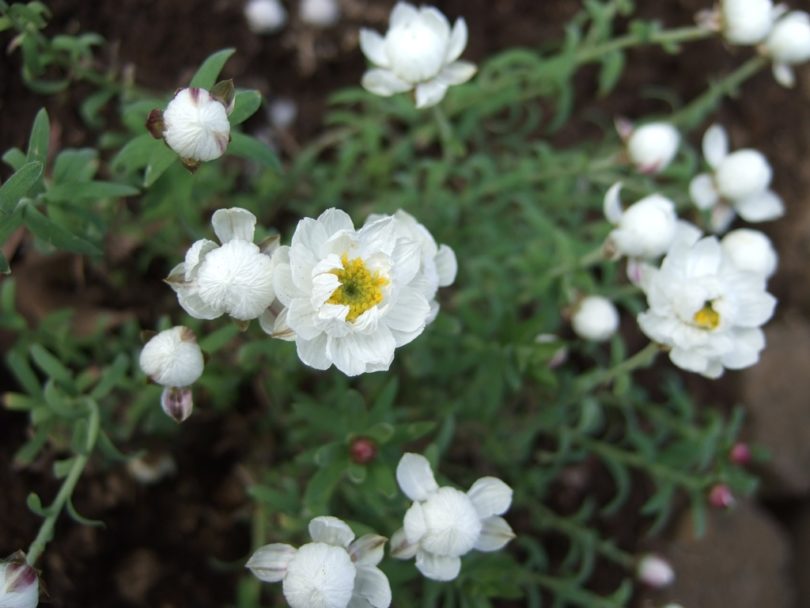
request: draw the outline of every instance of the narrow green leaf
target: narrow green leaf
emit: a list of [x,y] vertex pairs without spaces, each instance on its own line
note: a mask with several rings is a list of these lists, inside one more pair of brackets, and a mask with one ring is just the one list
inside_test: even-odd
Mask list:
[[87,518],[79,514],[72,503],[72,499],[68,499],[66,506],[66,510],[69,516],[72,519],[81,525],[93,527],[105,527],[104,522]]
[[61,382],[68,384],[72,383],[73,380],[71,372],[51,353],[40,344],[32,344],[29,350],[32,359],[37,366],[49,377]]
[[31,396],[37,398],[42,398],[42,390],[39,379],[30,364],[28,358],[20,354],[19,350],[10,350],[6,356],[6,363],[13,373],[19,383],[26,392]]
[[232,131],[231,140],[227,150],[230,154],[251,160],[272,168],[277,171],[281,171],[281,165],[275,153],[268,145],[254,138],[242,133]]
[[156,182],[174,162],[178,160],[176,153],[166,146],[159,146],[153,153],[148,162],[144,176],[143,186],[148,188]]
[[98,154],[96,150],[91,148],[82,148],[80,149],[67,149],[60,152],[57,156],[54,163],[52,175],[53,181],[58,184],[64,182],[86,182],[91,180],[97,171],[98,165],[97,158]]
[[76,455],[68,458],[55,461],[53,465],[53,475],[58,479],[62,479],[67,476],[75,461]]
[[39,496],[36,493],[32,492],[27,496],[26,503],[29,509],[36,514],[41,517],[48,517],[49,513],[48,510],[43,507],[42,502]]
[[233,110],[229,117],[231,125],[234,126],[242,123],[255,113],[262,104],[262,96],[257,90],[244,90],[236,92]]
[[73,202],[85,200],[95,200],[133,196],[139,193],[138,189],[126,184],[102,181],[93,181],[91,182],[77,182],[57,184],[48,189],[45,194],[46,201],[55,202]]
[[156,152],[160,148],[165,148],[165,144],[162,141],[154,139],[149,133],[144,133],[129,141],[118,153],[111,161],[111,165],[116,172],[132,172],[147,165],[150,159]]
[[0,274],[7,275],[11,273],[11,269],[7,259],[4,254],[0,251]]
[[216,52],[208,57],[199,68],[188,86],[209,89],[215,84],[224,65],[236,50],[232,48],[228,48]]
[[[48,441],[50,425],[45,425],[39,426],[34,436],[25,443],[14,455],[14,461],[16,465],[24,466],[29,464],[34,461],[38,454]],[[32,413],[32,421],[34,420],[36,412],[41,410],[34,410]]]
[[325,467],[318,470],[310,480],[305,491],[304,502],[313,514],[323,512],[338,483],[343,475],[348,463],[345,459],[338,459]]
[[56,248],[81,254],[94,256],[102,253],[100,249],[93,244],[69,232],[35,209],[32,204],[26,204],[23,210],[24,223],[36,237],[50,244]]
[[34,121],[29,141],[27,153],[27,161],[38,161],[44,164],[47,160],[50,136],[50,121],[46,110],[42,107],[37,114]]
[[598,96],[603,97],[610,93],[614,89],[622,74],[625,63],[625,56],[623,52],[619,51],[615,51],[605,55],[603,58],[599,75]]
[[97,445],[102,454],[108,459],[117,462],[127,462],[130,458],[116,447],[105,431],[100,430],[97,440]]
[[43,164],[37,161],[33,161],[25,164],[17,171],[4,183],[0,187],[0,213],[8,215],[15,209],[20,199],[24,197],[40,178],[43,170]]
[[14,147],[7,150],[2,156],[2,160],[15,171],[19,170],[26,162],[26,155],[18,148]]

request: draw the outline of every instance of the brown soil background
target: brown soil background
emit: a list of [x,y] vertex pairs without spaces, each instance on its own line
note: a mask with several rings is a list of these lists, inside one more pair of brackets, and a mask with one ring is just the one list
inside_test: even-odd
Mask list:
[[[764,490],[754,503],[713,517],[709,540],[694,542],[685,522],[672,527],[672,539],[658,547],[676,563],[680,579],[668,596],[690,608],[810,606],[810,412],[810,328],[810,295],[805,268],[810,246],[810,163],[810,72],[803,71],[795,91],[782,90],[766,72],[746,84],[740,98],[725,101],[718,120],[729,127],[735,147],[759,147],[775,166],[775,188],[787,201],[787,217],[762,228],[775,239],[782,265],[770,288],[780,299],[779,312],[769,331],[770,342],[763,364],[746,374],[734,374],[715,384],[694,383],[695,389],[726,405],[744,401],[753,412],[746,433],[774,453],[771,463],[763,466]],[[80,527],[62,519],[41,565],[52,605],[56,608],[132,607],[203,608],[230,604],[241,568],[227,565],[242,559],[249,549],[249,531],[242,517],[247,501],[237,467],[250,419],[219,419],[195,415],[171,449],[180,474],[151,487],[137,484],[124,470],[89,469],[74,498],[79,512],[105,521],[106,529]],[[251,34],[244,23],[241,0],[125,0],[111,1],[52,0],[52,31],[97,31],[109,41],[101,60],[136,66],[136,81],[148,88],[168,91],[186,82],[197,65],[213,50],[233,46],[237,51],[224,72],[241,86],[255,87],[270,99],[281,96],[296,99],[299,111],[291,136],[300,144],[319,131],[327,94],[343,86],[357,84],[366,64],[356,44],[360,25],[383,30],[392,0],[342,0],[343,20],[333,28],[314,30],[296,21],[296,0],[288,0],[292,21],[282,33],[262,37]],[[508,47],[544,45],[561,37],[564,21],[578,10],[579,3],[568,0],[438,0],[434,3],[450,17],[465,15],[471,32],[466,58],[477,61]],[[649,50],[633,52],[618,91],[605,103],[628,116],[643,116],[650,106],[636,92],[648,85],[673,87],[687,100],[701,92],[710,76],[725,73],[749,54],[714,40],[695,44],[679,57]],[[13,470],[9,460],[26,436],[26,417],[0,411],[0,556],[28,545],[40,522],[25,506],[25,495],[33,488],[47,500],[56,492],[48,460],[26,471]],[[26,90],[19,79],[19,57],[14,53],[0,60],[0,149],[24,147],[36,109],[47,106],[63,147],[79,146],[93,140],[77,116],[74,92],[45,99]],[[640,2],[642,15],[658,17],[667,25],[686,25],[705,4],[699,0],[668,0],[664,2]],[[21,296],[20,307],[36,317],[38,304],[33,295]],[[585,76],[580,105],[586,104],[593,85]],[[641,606],[659,605],[665,597],[640,597]],[[0,368],[0,391],[13,387],[7,374]],[[0,333],[0,351],[9,347],[11,337]],[[15,273],[24,293],[25,272]],[[261,129],[261,116],[249,124]],[[60,259],[52,263],[64,267],[70,260]],[[212,568],[212,557],[225,565]],[[28,277],[39,271],[32,263]]]

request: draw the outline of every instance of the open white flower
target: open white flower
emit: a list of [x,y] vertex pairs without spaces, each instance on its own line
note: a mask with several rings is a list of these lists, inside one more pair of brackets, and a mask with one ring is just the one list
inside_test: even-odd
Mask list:
[[743,45],[753,45],[762,41],[769,33],[773,25],[774,20],[778,13],[771,0],[721,0],[720,7],[720,28],[726,40],[734,44]]
[[404,526],[394,534],[391,543],[392,556],[401,559],[416,557],[416,566],[423,575],[434,580],[445,581],[455,579],[460,571],[461,557],[473,549],[488,552],[501,549],[515,536],[508,523],[500,516],[510,508],[513,490],[501,480],[493,477],[484,477],[476,481],[466,494],[450,486],[438,487],[428,460],[419,454],[405,453],[398,464],[396,475],[400,487],[407,497],[414,501],[404,517]]
[[741,270],[754,273],[769,279],[775,271],[778,263],[778,256],[769,238],[763,232],[742,228],[730,232],[723,237],[721,244],[725,253],[731,260],[734,265]]
[[703,155],[714,172],[697,175],[690,184],[690,196],[699,209],[712,209],[712,229],[716,232],[726,231],[737,212],[747,222],[760,222],[776,219],[784,213],[784,206],[781,198],[769,189],[772,177],[772,170],[766,158],[759,151],[752,149],[743,149],[730,153],[727,133],[720,125],[714,125],[705,132],[703,140]]
[[287,21],[287,13],[282,3],[278,0],[248,0],[244,7],[244,13],[249,29],[253,32],[259,34],[266,34],[275,32],[283,28]]
[[666,122],[652,122],[634,129],[632,125],[626,135],[626,145],[629,158],[639,172],[647,174],[657,173],[665,169],[675,157],[680,143],[680,134],[674,126]]
[[577,335],[584,339],[599,342],[607,340],[617,331],[619,324],[619,314],[614,304],[606,297],[592,295],[584,298],[577,303],[571,319],[572,328]]
[[212,225],[221,245],[206,239],[195,242],[186,254],[185,261],[174,267],[166,281],[178,295],[178,301],[185,311],[193,317],[201,319],[214,319],[226,313],[239,321],[249,321],[262,315],[274,300],[271,257],[272,245],[268,245],[260,249],[253,241],[256,219],[252,213],[240,208],[219,209],[212,216]]
[[313,542],[304,545],[298,549],[286,544],[272,544],[261,547],[252,556],[246,565],[256,577],[265,582],[282,582],[284,595],[291,608],[388,608],[391,602],[391,589],[386,576],[376,567],[383,557],[384,537],[370,534],[356,540],[353,532],[343,521],[334,517],[325,516],[314,518],[309,525],[309,532]]
[[403,236],[401,222],[392,216],[379,217],[355,231],[351,220],[345,212],[333,208],[324,212],[316,220],[305,218],[299,222],[289,247],[280,247],[274,256],[274,278],[276,295],[285,308],[274,320],[262,319],[262,327],[275,337],[295,340],[299,359],[315,369],[328,369],[333,364],[345,374],[352,376],[368,372],[388,370],[392,361],[395,349],[410,342],[424,330],[431,313],[431,306],[424,292],[422,273],[422,242]]
[[810,60],[810,14],[799,11],[789,13],[778,20],[763,44],[763,52],[773,59],[773,72],[777,81],[784,86],[791,87],[795,84],[795,78],[792,67],[793,66]]
[[[394,239],[402,238],[411,240],[419,244],[421,255],[421,262],[419,271],[415,279],[411,282],[411,286],[420,290],[430,304],[431,311],[427,320],[428,324],[432,322],[438,314],[439,306],[436,297],[439,287],[446,287],[452,284],[455,280],[458,268],[457,261],[454,251],[447,245],[443,244],[439,246],[429,231],[411,215],[403,210],[399,210],[393,215],[394,225]],[[367,225],[384,218],[382,214],[371,214],[364,223]]]
[[658,194],[653,194],[638,201],[623,211],[620,196],[621,182],[615,184],[607,191],[603,203],[603,210],[606,218],[617,227],[609,235],[605,245],[605,250],[617,257],[621,255],[636,258],[653,258],[664,254],[670,246],[676,233],[678,219],[676,215],[674,203],[668,199]]
[[475,74],[476,68],[471,62],[457,61],[466,46],[468,35],[467,25],[463,18],[457,19],[452,29],[446,17],[435,7],[425,6],[418,8],[408,2],[398,2],[391,13],[389,29],[385,37],[370,29],[362,29],[360,33],[360,45],[364,54],[375,67],[365,73],[362,80],[363,87],[374,94],[387,96],[415,89],[416,107],[423,108],[437,104],[442,100],[449,86],[461,84],[468,81]]
[[213,160],[223,155],[230,140],[230,124],[228,118],[228,106],[220,99],[214,97],[205,89],[191,87],[180,89],[162,114],[163,130],[162,134],[166,144],[191,166],[199,162]]
[[659,267],[645,279],[643,286],[650,308],[637,317],[643,332],[654,341],[670,347],[669,357],[676,366],[714,379],[722,375],[724,368],[741,369],[755,364],[765,344],[764,334],[760,328],[772,315],[777,300],[765,291],[765,277],[741,270],[726,256],[716,237],[705,237],[694,243],[684,240],[676,242]]
[[204,365],[203,356],[194,334],[189,328],[182,326],[175,326],[152,337],[145,345],[141,352],[139,360],[140,366],[143,371],[152,381],[163,386],[176,387],[186,387],[197,381],[202,374]]
[[39,595],[39,583],[37,575],[34,569],[24,561],[24,558],[14,559],[0,563],[0,608],[34,608],[38,605]]

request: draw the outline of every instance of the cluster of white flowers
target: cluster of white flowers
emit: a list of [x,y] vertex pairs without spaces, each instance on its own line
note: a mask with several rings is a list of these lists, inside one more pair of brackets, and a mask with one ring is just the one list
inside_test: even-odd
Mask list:
[[22,559],[14,558],[0,563],[0,608],[34,608],[38,605],[39,597],[39,582],[35,570]]

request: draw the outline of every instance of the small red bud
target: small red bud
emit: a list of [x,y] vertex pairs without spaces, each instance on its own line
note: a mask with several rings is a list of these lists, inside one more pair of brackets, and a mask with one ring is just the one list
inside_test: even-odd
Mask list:
[[729,453],[729,458],[732,463],[742,466],[744,466],[750,463],[752,458],[751,450],[748,444],[743,442],[739,442],[733,445]]
[[367,464],[374,460],[377,454],[377,446],[373,439],[366,437],[357,437],[351,441],[349,450],[351,459],[358,464]]
[[708,498],[711,506],[720,509],[727,509],[732,507],[736,504],[736,500],[728,486],[724,484],[717,484],[710,489]]

